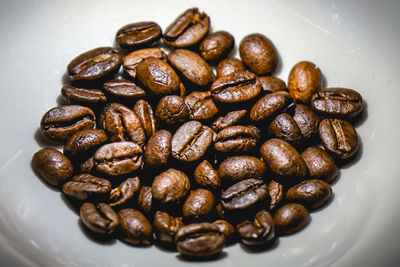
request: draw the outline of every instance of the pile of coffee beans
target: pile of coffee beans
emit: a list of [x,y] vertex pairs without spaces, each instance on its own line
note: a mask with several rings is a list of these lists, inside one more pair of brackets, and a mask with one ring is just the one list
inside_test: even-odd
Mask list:
[[363,110],[362,96],[354,90],[345,88],[323,88],[323,77],[319,67],[308,61],[299,62],[291,70],[287,83],[272,75],[280,61],[276,48],[266,36],[258,33],[248,35],[241,40],[238,49],[241,58],[229,57],[235,44],[234,36],[225,31],[210,32],[210,18],[195,7],[184,12],[164,30],[156,22],[139,22],[126,25],[116,32],[117,47],[100,47],[80,54],[67,65],[69,83],[60,89],[66,105],[56,106],[45,113],[40,122],[41,132],[50,142],[63,145],[63,152],[51,147],[41,148],[32,158],[33,169],[50,185],[61,189],[66,198],[79,211],[80,219],[87,231],[99,238],[116,238],[135,246],[159,245],[177,251],[184,257],[207,259],[216,257],[226,245],[241,242],[251,248],[258,249],[270,246],[282,235],[290,235],[304,228],[310,222],[310,212],[319,209],[328,203],[332,196],[331,182],[338,176],[339,166],[353,158],[359,147],[359,139],[354,125]]

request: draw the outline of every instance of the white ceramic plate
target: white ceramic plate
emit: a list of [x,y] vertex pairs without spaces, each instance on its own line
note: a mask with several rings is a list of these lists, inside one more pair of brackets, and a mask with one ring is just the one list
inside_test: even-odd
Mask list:
[[339,180],[333,185],[334,199],[326,208],[312,214],[312,222],[307,228],[297,234],[279,239],[275,247],[259,253],[245,250],[239,244],[228,248],[219,260],[200,264],[213,266],[398,266],[400,253],[399,162],[399,133],[400,89],[398,85],[400,55],[399,51],[400,1],[246,1],[187,0],[183,1],[162,0],[158,1],[39,1],[0,1],[0,119],[0,266],[178,266],[198,264],[180,260],[177,254],[154,248],[135,248],[120,242],[102,243],[93,241],[80,229],[77,216],[65,203],[58,192],[45,185],[32,171],[30,165],[32,154],[45,144],[38,131],[40,119],[44,112],[56,105],[67,63],[75,56],[94,47],[113,45],[115,32],[125,24],[138,21],[155,20],[164,28],[187,8],[197,6],[211,17],[213,30],[227,30],[235,36],[237,44],[248,33],[259,32],[269,37],[278,49],[282,63],[276,75],[286,80],[291,67],[300,60],[311,60],[321,68],[328,86],[341,86],[357,89],[363,96],[366,104],[365,117],[356,125],[362,143],[359,155],[354,161],[343,168]]

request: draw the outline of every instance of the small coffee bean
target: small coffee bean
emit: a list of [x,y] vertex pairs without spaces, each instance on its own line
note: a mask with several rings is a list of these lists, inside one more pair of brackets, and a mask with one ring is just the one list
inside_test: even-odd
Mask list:
[[93,155],[95,150],[99,147],[104,144],[108,141],[108,137],[104,131],[100,129],[88,129],[77,132],[68,139],[63,148],[64,154],[71,158],[71,159],[75,159],[79,161],[88,159],[89,157]]
[[94,167],[94,159],[92,155],[91,157],[79,164],[78,170],[79,168],[79,173],[91,173]]
[[184,198],[190,189],[190,183],[189,179],[186,174],[181,171],[171,168],[155,177],[153,181],[151,190],[152,198],[159,201],[163,203],[178,202]]
[[139,193],[138,200],[138,206],[141,210],[147,214],[149,214],[153,209],[152,193],[151,192],[152,188],[148,186],[142,186]]
[[332,157],[327,154],[322,148],[316,147],[308,147],[301,155],[305,162],[307,166],[309,173],[310,178],[315,179],[320,179],[325,181],[329,183],[333,181],[337,176],[339,172],[339,168],[335,163]]
[[141,147],[137,144],[132,142],[113,142],[115,143],[106,144],[102,146],[96,151],[94,155],[95,169],[99,172],[107,175],[114,176],[122,175],[131,173],[137,170],[141,167],[142,163],[142,156],[143,152]]
[[251,34],[243,38],[239,46],[239,50],[240,56],[245,66],[251,71],[257,75],[265,75],[274,72],[278,63],[278,56],[276,51],[271,41],[265,36],[261,34]]
[[266,95],[258,100],[253,106],[249,114],[251,120],[256,122],[264,120],[270,120],[280,113],[290,105],[294,102],[288,93],[284,91],[277,91]]
[[234,37],[229,33],[225,31],[217,31],[206,36],[202,41],[199,46],[199,50],[200,54],[205,60],[209,61],[213,61],[218,60],[226,56],[232,49],[234,45]]
[[263,91],[267,93],[271,93],[277,91],[287,91],[287,88],[285,82],[277,77],[273,76],[259,76],[258,79],[262,86]]
[[130,200],[131,200],[140,187],[140,181],[139,177],[135,177],[133,178],[128,178],[124,181],[117,187],[111,190],[110,195],[110,201],[113,201],[108,204],[112,207],[116,207],[121,206],[125,204]]
[[161,166],[166,165],[171,152],[171,142],[172,136],[170,132],[166,130],[159,130],[152,135],[149,140],[144,150],[145,152],[145,164],[152,166]]
[[272,217],[270,213],[266,210],[262,210],[255,214],[253,221],[246,220],[236,226],[237,233],[238,233],[241,239],[242,243],[248,246],[258,246],[265,245],[271,243],[271,241],[275,240],[275,225]]
[[160,27],[157,23],[153,22],[149,22],[141,22],[133,23],[126,25],[119,29],[116,35],[116,39],[120,47],[128,49],[136,49],[142,47],[149,46],[151,45],[160,39],[162,35],[162,31]]
[[310,141],[314,141],[316,138],[318,134],[318,127],[320,122],[320,118],[307,106],[299,104],[296,104],[295,111],[295,115],[294,113],[293,118],[300,129],[302,135],[305,140]]
[[134,112],[137,116],[141,122],[143,128],[147,137],[150,137],[155,133],[156,129],[156,123],[154,113],[152,108],[150,104],[145,100],[142,99],[137,101],[133,109]]
[[232,224],[228,222],[225,220],[219,219],[221,220],[217,220],[212,223],[214,225],[218,228],[218,230],[224,234],[226,239],[226,243],[229,244],[233,243],[235,240],[235,229]]
[[238,59],[233,57],[228,57],[228,58],[221,60],[218,64],[216,68],[217,76],[217,78],[219,78],[223,76],[227,76],[237,72],[245,71],[245,69],[244,65],[241,60]]
[[198,92],[200,91],[194,91],[186,96],[184,100],[188,108],[189,114],[189,119],[194,120],[206,120],[211,118],[215,116],[218,112],[218,110],[212,99],[211,91]]
[[272,210],[273,210],[279,205],[283,198],[284,194],[284,189],[283,185],[274,180],[271,180],[268,185],[268,191],[270,199],[270,204],[269,209]]
[[210,223],[206,222],[197,223],[186,225],[180,228],[176,235],[175,240],[176,245],[179,253],[183,256],[191,258],[202,258],[214,256],[218,255],[222,250],[226,243],[226,239],[224,234],[218,230],[216,226]]
[[115,48],[109,47],[100,47],[88,51],[83,53],[79,55],[70,62],[67,67],[68,76],[72,82],[88,81],[95,80],[102,78],[110,74],[117,72],[122,62],[122,56],[119,50]]
[[85,201],[90,198],[94,198],[104,196],[111,191],[111,184],[109,180],[101,178],[99,178],[89,174],[80,174],[73,177],[71,181],[66,182],[63,186],[62,191],[67,195],[76,199]]
[[325,119],[320,122],[319,128],[319,135],[322,143],[326,151],[335,157],[342,159],[346,159],[351,157],[358,151],[359,145],[358,139],[358,135],[353,125],[346,121],[338,119]]
[[322,84],[322,75],[320,69],[314,64],[310,62],[306,61],[301,61],[294,66],[291,70],[289,75],[288,88],[290,94],[295,102],[299,102],[309,104],[311,97],[315,92],[321,88]]
[[286,113],[281,113],[273,119],[273,121],[269,124],[268,129],[268,133],[275,138],[279,138],[287,142],[296,147],[300,145],[303,141],[303,137],[300,129],[296,122],[292,116]]
[[100,104],[106,102],[106,97],[102,91],[97,89],[87,89],[73,86],[69,85],[66,85],[61,88],[61,93],[65,101],[69,104],[76,104],[81,105],[92,106]]
[[200,13],[197,8],[192,8],[187,10],[182,14],[173,22],[167,27],[163,35],[163,41],[169,46],[176,48],[183,48],[192,46],[201,41],[206,34],[208,33],[210,25],[210,20],[208,16],[204,13]]
[[172,125],[180,124],[184,122],[188,119],[189,115],[189,110],[182,97],[175,95],[167,95],[160,99],[157,105],[156,112],[156,117],[157,121],[161,124]]
[[41,120],[41,130],[44,136],[51,141],[58,142],[65,142],[69,138],[75,133],[81,130],[88,129],[93,129],[96,124],[96,118],[94,112],[90,108],[78,105],[67,105],[55,107],[51,109],[45,113]]
[[100,203],[96,206],[94,203],[86,202],[81,205],[80,211],[80,218],[84,225],[92,232],[101,234],[105,235],[109,235],[113,233],[115,229],[119,226],[119,217],[110,206],[104,203]]
[[310,180],[306,180],[290,188],[286,193],[286,199],[290,202],[300,203],[310,209],[315,209],[320,207],[326,203],[331,198],[332,194],[332,190],[329,184],[324,181],[317,179],[312,179]]
[[264,178],[267,168],[264,162],[256,157],[250,156],[241,155],[239,156],[233,156],[226,159],[219,165],[218,173],[221,179],[221,181],[230,183],[235,182],[242,180],[251,178],[260,179]]
[[157,241],[161,242],[162,244],[166,244],[170,246],[175,245],[175,238],[176,234],[184,225],[182,221],[182,217],[174,217],[167,213],[168,212],[161,211],[157,211],[154,216],[153,224],[154,228],[154,233],[155,231]]
[[117,213],[120,219],[120,224],[121,234],[119,238],[123,241],[135,246],[144,245],[150,245],[152,242],[152,228],[151,224],[148,220],[142,213],[135,209],[130,208],[126,208],[121,210]]
[[140,49],[132,52],[126,55],[123,59],[123,69],[125,73],[129,76],[134,79],[136,78],[137,67],[140,62],[147,58],[157,58],[163,61],[167,61],[167,55],[159,48],[147,48],[143,49]]
[[46,147],[48,148],[42,148],[33,155],[32,160],[32,168],[42,177],[44,181],[53,186],[58,186],[71,177],[73,173],[73,166],[68,158],[58,150],[54,148]]
[[245,152],[249,151],[254,148],[257,144],[261,137],[261,133],[259,129],[253,126],[246,126],[239,125],[235,126],[230,126],[225,128],[218,133],[215,139],[214,148],[218,151],[225,153],[230,153]]
[[106,82],[103,86],[104,91],[111,97],[113,97],[117,100],[121,100],[122,101],[127,100],[138,99],[145,96],[146,94],[144,90],[138,86],[133,82],[125,79],[113,79],[113,80]]
[[311,108],[317,112],[322,115],[329,116],[339,117],[344,118],[352,118],[356,116],[362,112],[363,108],[363,103],[362,98],[360,94],[354,90],[345,88],[327,88],[317,91],[311,98]]
[[243,109],[245,110],[240,110],[232,111],[227,113],[223,116],[218,117],[211,125],[211,128],[216,132],[218,132],[225,128],[229,126],[232,126],[236,124],[247,114],[247,110]]
[[196,190],[191,191],[189,195],[185,201],[182,208],[182,215],[187,219],[203,219],[211,214],[215,207],[216,201],[215,197],[214,197],[213,193],[208,190],[200,188]]
[[194,178],[197,183],[201,186],[210,187],[215,189],[216,188],[220,186],[220,178],[218,173],[213,167],[207,160],[203,160],[196,168],[194,174]]
[[277,210],[274,216],[274,221],[278,232],[285,235],[289,235],[299,231],[307,225],[310,220],[310,215],[307,209],[303,205],[295,203],[288,203],[281,207]]

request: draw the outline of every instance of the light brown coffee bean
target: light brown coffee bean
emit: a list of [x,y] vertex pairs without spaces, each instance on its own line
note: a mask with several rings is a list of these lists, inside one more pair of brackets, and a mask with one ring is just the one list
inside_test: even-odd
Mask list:
[[231,111],[227,113],[223,116],[218,117],[211,125],[211,128],[216,132],[218,132],[225,128],[229,126],[232,126],[240,122],[241,119],[247,114],[247,110],[243,109],[245,110],[241,110]]
[[167,164],[171,151],[171,142],[172,136],[170,132],[166,130],[159,130],[152,135],[149,140],[144,150],[145,152],[145,164],[152,166],[162,166]]
[[297,102],[309,104],[311,97],[315,92],[321,88],[322,84],[322,74],[320,70],[314,63],[306,61],[301,61],[294,66],[291,70],[289,75],[288,88],[290,94],[296,103]]
[[202,92],[198,91],[194,91],[186,96],[184,100],[188,108],[189,114],[189,119],[194,120],[205,120],[210,119],[218,113],[218,109],[212,99],[211,91],[206,91]]
[[65,101],[69,104],[74,104],[90,106],[94,106],[106,102],[107,98],[106,97],[102,91],[98,89],[89,89],[77,87],[69,85],[64,85],[61,90],[61,93]]
[[217,76],[217,78],[221,78],[219,77],[230,75],[236,72],[246,71],[242,61],[236,58],[232,57],[228,57],[228,58],[221,60],[218,64],[216,68]]
[[107,142],[108,142],[108,137],[105,132],[101,129],[88,129],[77,132],[69,138],[63,148],[63,152],[69,157],[78,161],[87,159],[93,155],[96,149]]
[[320,179],[325,181],[329,183],[333,181],[337,176],[339,172],[339,169],[335,162],[333,158],[320,147],[308,147],[301,155],[305,162],[307,166],[309,173],[310,178],[315,179]]
[[200,188],[195,190],[191,191],[189,195],[185,201],[182,208],[182,215],[187,219],[197,219],[197,220],[206,218],[211,215],[215,208],[216,200],[212,192],[208,190]]
[[154,216],[153,224],[154,226],[154,230],[156,237],[157,241],[158,241],[169,246],[175,245],[175,238],[176,234],[179,230],[181,228],[184,226],[182,219],[182,217],[174,217],[167,213],[168,212],[161,211],[157,211]]
[[156,110],[156,118],[158,123],[162,125],[178,125],[184,122],[188,119],[189,115],[189,111],[187,106],[184,101],[184,98],[176,95],[168,95],[161,98],[157,105]]
[[203,160],[196,168],[194,174],[194,178],[197,183],[201,186],[210,187],[215,189],[216,188],[220,186],[220,178],[218,173],[210,163],[206,160]]
[[234,45],[234,37],[229,33],[225,31],[217,31],[206,36],[202,41],[199,46],[199,53],[205,60],[210,61],[214,61],[222,58],[226,56],[232,49]]
[[159,201],[163,203],[178,202],[184,198],[190,189],[190,182],[186,174],[181,171],[171,168],[155,177],[152,184],[152,188],[151,192],[152,194],[152,198]]
[[71,181],[69,181],[64,184],[62,189],[65,194],[71,197],[75,198],[79,200],[83,200],[92,199],[104,196],[110,192],[111,188],[111,184],[109,180],[101,178],[99,178],[89,174],[80,174],[73,177]]
[[137,68],[138,64],[144,60],[144,59],[154,57],[152,58],[157,58],[163,61],[167,61],[167,55],[159,48],[144,48],[146,49],[142,49],[136,50],[126,55],[123,60],[123,68],[124,72],[132,78],[135,79],[136,77]]
[[137,101],[133,109],[134,113],[136,114],[140,121],[142,125],[143,129],[145,133],[148,138],[152,136],[156,131],[156,122],[153,110],[150,104],[145,100],[142,99]]
[[264,120],[270,120],[274,118],[278,114],[282,112],[289,106],[294,102],[288,93],[284,91],[277,91],[266,95],[258,100],[253,106],[249,114],[251,120],[257,122]]
[[277,91],[287,91],[287,88],[285,82],[279,78],[274,76],[259,76],[258,79],[262,86],[264,92],[269,93],[271,93]]

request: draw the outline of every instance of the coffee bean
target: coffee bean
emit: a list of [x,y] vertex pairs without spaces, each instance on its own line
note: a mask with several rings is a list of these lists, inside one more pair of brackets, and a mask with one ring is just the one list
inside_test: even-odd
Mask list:
[[218,151],[225,153],[230,153],[245,152],[249,151],[254,148],[257,144],[261,137],[261,133],[259,129],[253,126],[246,126],[239,125],[235,126],[230,126],[225,128],[218,133],[215,139],[214,148]]
[[262,88],[261,85],[254,74],[250,72],[247,71],[243,72],[236,72],[232,74],[227,76],[223,76],[214,81],[210,89],[214,99],[216,101],[224,103],[235,103],[244,102],[255,98],[260,93]]
[[270,199],[270,203],[269,208],[270,210],[274,210],[281,202],[283,198],[284,194],[284,189],[283,185],[274,180],[271,180],[268,185],[268,191]]
[[362,112],[363,108],[363,103],[362,98],[360,94],[354,90],[345,88],[327,88],[317,91],[311,98],[311,105],[312,109],[321,114],[327,116],[339,117],[344,118],[352,118],[356,116]]
[[252,156],[248,156],[243,155],[239,156],[233,156],[226,159],[219,165],[218,173],[221,179],[221,181],[230,183],[235,182],[242,180],[251,178],[260,179],[264,178],[267,169],[265,163],[261,160]]
[[47,148],[42,148],[33,155],[32,160],[32,168],[49,184],[53,186],[58,186],[71,177],[73,173],[73,166],[68,158],[58,150],[54,148],[46,147]]
[[184,100],[188,108],[189,112],[189,119],[194,120],[205,120],[210,119],[215,116],[218,112],[218,110],[212,99],[211,91],[198,92],[200,91],[194,91],[186,96]]
[[151,224],[148,220],[142,213],[135,209],[130,208],[126,208],[121,210],[117,213],[120,219],[120,229],[121,229],[119,238],[123,241],[135,246],[144,245],[150,245],[152,242],[152,228]]
[[91,173],[94,167],[94,159],[92,155],[91,157],[81,163],[80,163],[78,168],[80,173]]
[[124,79],[114,79],[110,81],[109,81],[103,85],[103,88],[106,93],[111,97],[119,101],[129,100],[142,98],[146,95],[145,91],[134,83],[134,82]]
[[77,132],[68,139],[64,146],[63,150],[65,154],[69,157],[79,161],[88,159],[89,157],[93,155],[96,149],[107,142],[108,138],[104,130],[98,129],[88,129]]
[[286,113],[282,113],[277,116],[274,119],[268,126],[268,133],[275,138],[279,138],[287,142],[296,147],[300,145],[303,141],[303,137],[300,129],[296,122],[292,116]]
[[184,225],[182,221],[182,217],[174,217],[167,213],[168,212],[161,211],[157,211],[154,216],[153,224],[154,228],[154,233],[155,231],[157,241],[158,241],[169,246],[175,245],[175,238],[176,234]]
[[359,145],[358,139],[358,135],[354,127],[348,122],[343,120],[337,119],[325,119],[320,122],[319,128],[319,135],[322,143],[326,151],[335,157],[342,159],[346,159],[351,157],[358,151]]
[[182,198],[186,196],[186,195],[190,189],[190,182],[186,174],[181,171],[171,168],[155,177],[152,184],[152,188],[151,192],[152,194],[152,198],[159,201],[163,203],[175,202],[179,202]]
[[111,191],[111,184],[109,180],[101,178],[99,178],[89,174],[80,174],[73,177],[71,181],[69,181],[64,184],[62,189],[65,194],[69,196],[83,201],[94,198],[104,196]]
[[123,59],[123,68],[124,72],[132,78],[134,79],[136,78],[137,68],[138,64],[147,58],[157,58],[163,61],[167,61],[167,55],[159,48],[146,48],[144,49],[140,49],[132,52],[126,55]]
[[263,91],[267,93],[271,93],[277,91],[287,91],[287,88],[285,82],[277,77],[273,76],[259,76],[258,79],[262,86]]
[[94,203],[86,202],[81,205],[80,211],[80,218],[84,225],[92,232],[101,234],[105,235],[109,235],[113,233],[115,229],[119,226],[119,217],[110,206],[104,203],[100,203],[96,206]]
[[268,94],[261,98],[255,103],[251,109],[250,114],[250,119],[257,122],[264,120],[270,120],[283,111],[294,102],[288,93],[284,91],[277,91],[272,93]]
[[316,147],[308,147],[301,155],[305,162],[308,168],[310,178],[315,179],[320,179],[325,181],[329,183],[333,181],[337,176],[339,172],[339,168],[335,163],[332,157],[327,154],[322,148]]
[[236,229],[241,239],[242,243],[248,246],[258,246],[265,245],[271,243],[271,241],[275,240],[275,225],[272,216],[267,210],[263,210],[256,213],[253,220],[246,220],[236,226]]
[[147,214],[151,213],[154,207],[152,199],[151,187],[147,186],[142,186],[139,193],[138,200],[138,206],[141,210]]
[[310,62],[306,61],[301,61],[294,66],[291,70],[289,75],[288,88],[290,94],[296,103],[297,102],[309,104],[312,95],[321,88],[322,84],[322,75],[320,69],[314,64]]
[[142,156],[143,152],[141,147],[137,144],[132,142],[113,142],[115,143],[106,144],[102,146],[96,151],[94,155],[95,169],[100,173],[112,176],[116,176],[120,175],[129,174],[137,170],[141,167],[142,163]]
[[278,63],[278,56],[276,51],[271,41],[265,36],[261,34],[255,33],[257,34],[251,34],[243,38],[239,46],[239,50],[240,56],[245,66],[251,71],[257,75],[264,75],[272,73],[275,69]]
[[196,220],[203,219],[209,217],[213,211],[215,207],[216,201],[213,193],[208,190],[200,188],[196,190],[191,191],[189,195],[185,201],[182,208],[182,215],[187,219],[198,219]]
[[109,47],[100,47],[88,51],[83,53],[79,55],[70,62],[67,67],[68,76],[72,82],[88,81],[95,80],[102,78],[110,74],[117,72],[122,62],[122,56],[119,50],[115,48]]
[[134,113],[136,114],[140,121],[147,137],[150,137],[155,133],[156,129],[156,123],[154,113],[152,108],[150,104],[145,100],[142,99],[137,101],[133,109]]
[[141,22],[133,23],[126,25],[119,29],[116,35],[116,39],[120,47],[128,49],[136,49],[141,47],[150,46],[161,38],[162,34],[162,30],[158,24],[154,22],[150,22],[146,21],[147,22]]
[[212,224],[218,228],[218,230],[224,234],[226,239],[226,243],[229,244],[233,243],[235,240],[235,229],[232,224],[228,222],[225,220],[220,219],[215,221]]
[[315,140],[318,134],[318,128],[320,121],[319,117],[307,106],[299,104],[296,104],[295,111],[295,115],[294,113],[293,118],[300,129],[302,135],[304,139],[310,142]]
[[229,33],[225,31],[217,31],[206,36],[202,41],[199,46],[199,53],[205,60],[210,61],[214,61],[222,58],[226,56],[232,49],[234,45],[234,37]]
[[135,177],[133,178],[128,178],[124,181],[117,187],[111,190],[110,195],[110,201],[112,201],[108,204],[112,207],[118,207],[128,203],[133,197],[140,187],[140,181],[139,177]]
[[95,114],[90,108],[78,105],[67,105],[55,107],[51,109],[45,113],[41,120],[41,130],[44,136],[51,141],[56,142],[64,142],[75,133],[81,130],[88,129],[94,129],[96,122]]
[[227,113],[223,116],[218,117],[211,125],[211,128],[216,132],[218,132],[225,128],[229,126],[232,126],[236,124],[247,114],[247,110],[235,110],[237,111],[232,111]]
[[159,130],[152,135],[149,140],[144,150],[145,152],[145,164],[152,166],[162,166],[167,164],[171,151],[171,140],[172,136],[170,132],[166,130]]
[[197,183],[201,186],[210,187],[214,189],[220,186],[220,178],[218,173],[213,167],[207,160],[203,160],[196,168],[194,174],[194,178]]
[[308,224],[310,220],[310,216],[308,211],[305,207],[300,204],[294,203],[288,203],[281,207],[277,210],[274,216],[274,220],[277,230],[280,234],[287,235],[293,234],[293,233],[297,232],[303,228]]
[[221,60],[218,64],[216,68],[217,76],[217,78],[219,78],[223,76],[227,76],[237,72],[241,72],[246,70],[245,69],[244,65],[241,60],[238,59],[233,57],[228,57],[228,58]]
[[160,99],[157,105],[156,112],[156,118],[159,124],[173,125],[180,124],[184,122],[188,119],[189,115],[189,110],[182,97],[175,95],[167,95]]
[[97,89],[87,89],[73,86],[69,85],[66,85],[61,88],[61,93],[63,97],[68,104],[76,104],[80,105],[93,106],[106,102],[106,97],[102,91]]
[[192,8],[187,10],[182,14],[173,22],[167,27],[163,35],[163,41],[169,46],[176,48],[183,48],[192,46],[201,41],[206,34],[208,33],[210,25],[210,20],[208,16],[204,13],[200,13],[197,8]]
[[286,199],[290,202],[300,203],[310,209],[315,209],[320,207],[326,203],[331,198],[332,194],[332,190],[329,184],[321,180],[317,179],[312,179],[310,180],[306,180],[290,188],[286,193]]
[[186,225],[180,228],[176,235],[175,240],[176,245],[179,253],[183,256],[191,258],[203,258],[207,257],[214,256],[220,253],[225,245],[226,241],[225,235],[219,231],[217,227],[211,223],[205,222],[197,223]]

